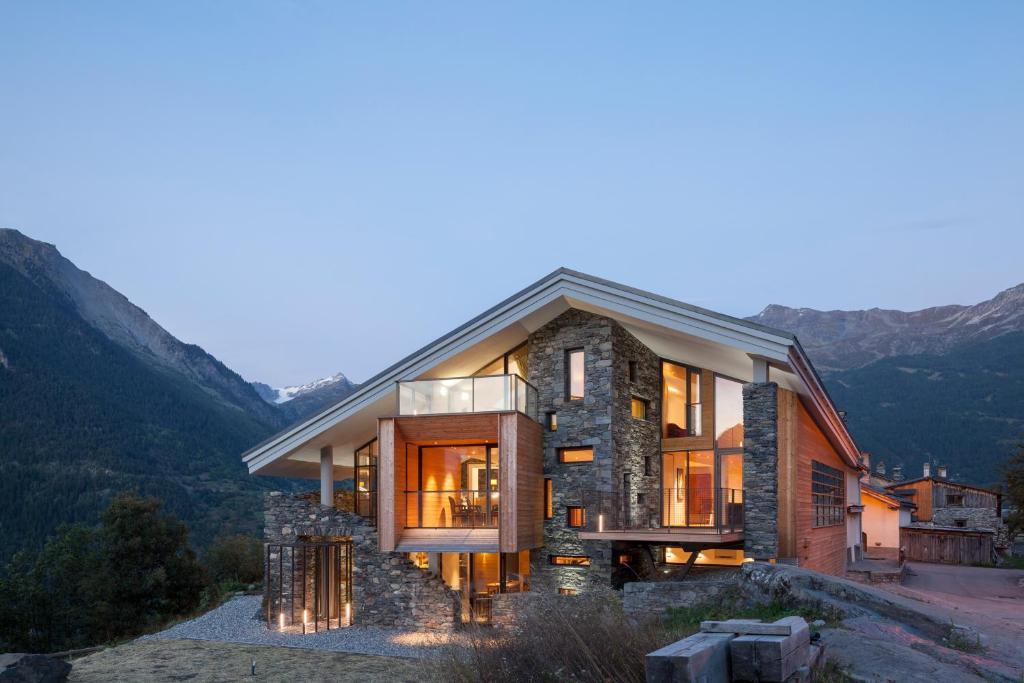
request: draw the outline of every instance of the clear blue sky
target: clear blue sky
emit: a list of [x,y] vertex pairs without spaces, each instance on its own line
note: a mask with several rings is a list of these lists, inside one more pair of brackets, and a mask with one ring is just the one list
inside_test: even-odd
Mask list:
[[281,385],[342,371],[359,381],[562,264],[735,315],[751,315],[770,303],[822,308],[911,307],[979,301],[1024,279],[1024,2],[724,3],[487,3],[197,2],[2,2],[0,6],[0,224],[56,244],[66,256],[127,295],[179,338],[200,344],[246,377]]

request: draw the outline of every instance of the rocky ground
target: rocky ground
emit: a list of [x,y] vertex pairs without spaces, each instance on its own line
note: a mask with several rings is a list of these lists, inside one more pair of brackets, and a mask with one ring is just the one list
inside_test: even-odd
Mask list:
[[[81,683],[190,681],[196,683],[232,682],[243,680],[266,681],[362,681],[385,680],[399,682],[422,680],[429,663],[414,659],[279,647],[191,640],[158,639],[134,642],[100,652],[74,661],[69,679],[70,683]],[[253,661],[256,673],[252,675]]]

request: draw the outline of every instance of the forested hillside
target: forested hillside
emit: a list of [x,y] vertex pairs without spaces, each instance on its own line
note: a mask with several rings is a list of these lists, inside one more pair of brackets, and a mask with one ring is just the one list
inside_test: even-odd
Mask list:
[[0,261],[0,535],[0,560],[22,545],[37,545],[61,523],[79,520],[92,522],[115,493],[129,488],[161,497],[169,508],[187,521],[200,544],[222,530],[258,528],[259,491],[276,483],[247,475],[238,455],[277,427],[221,402],[180,375],[140,359],[86,322],[66,297],[44,277],[31,278]]

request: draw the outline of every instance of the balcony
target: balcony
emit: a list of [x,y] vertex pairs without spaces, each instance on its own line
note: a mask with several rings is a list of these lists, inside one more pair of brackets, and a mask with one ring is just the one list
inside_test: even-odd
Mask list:
[[464,489],[462,490],[440,491],[430,490],[406,491],[407,528],[454,529],[497,528],[499,519],[499,492]]
[[516,374],[406,381],[398,382],[398,416],[441,415],[450,414],[518,411],[538,421],[537,406],[537,389]]
[[580,530],[580,538],[599,540],[644,540],[670,542],[692,542],[729,543],[743,540],[743,491],[738,489],[660,488],[651,487],[632,490],[626,493],[589,490],[579,492],[579,503],[584,509],[583,526]]

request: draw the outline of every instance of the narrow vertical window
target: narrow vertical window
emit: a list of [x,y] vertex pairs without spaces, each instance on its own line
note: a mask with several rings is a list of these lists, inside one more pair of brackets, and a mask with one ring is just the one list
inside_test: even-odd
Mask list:
[[631,414],[634,419],[645,420],[647,415],[647,401],[637,397],[632,397],[631,402]]
[[585,388],[585,358],[583,349],[574,349],[566,352],[565,367],[566,365],[566,396],[567,400],[578,400],[584,398]]
[[551,478],[544,478],[544,513],[545,519],[553,519],[553,483]]
[[547,430],[552,432],[557,431],[557,412],[551,411],[546,413],[546,426]]
[[698,436],[702,435],[701,376],[699,369],[691,368],[668,361],[662,361],[662,438],[674,438]]
[[632,360],[628,362],[628,375],[629,381],[634,383],[638,381],[637,361]]
[[652,456],[644,456],[644,476],[651,476],[654,474],[653,467],[653,460]]

